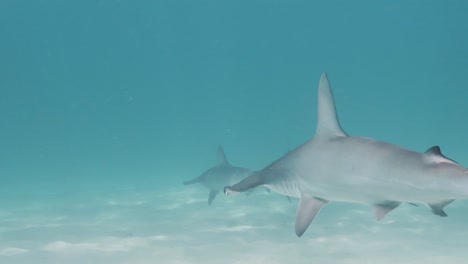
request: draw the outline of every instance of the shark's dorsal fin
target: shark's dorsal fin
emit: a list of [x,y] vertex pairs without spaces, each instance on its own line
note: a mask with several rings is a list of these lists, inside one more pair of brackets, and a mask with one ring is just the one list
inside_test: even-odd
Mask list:
[[346,133],[342,129],[339,123],[337,115],[333,96],[327,76],[324,71],[319,82],[317,102],[317,122],[316,135],[320,136],[329,137],[342,136],[346,136]]
[[217,165],[230,165],[226,158],[224,151],[221,145],[218,146],[217,155]]

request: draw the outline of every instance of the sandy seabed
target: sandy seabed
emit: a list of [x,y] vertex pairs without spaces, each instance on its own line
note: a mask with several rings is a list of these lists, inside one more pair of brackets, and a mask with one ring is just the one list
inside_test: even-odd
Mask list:
[[250,263],[336,263],[340,264],[361,263],[464,263],[468,257],[468,201],[457,201],[445,208],[449,217],[444,218],[433,215],[427,207],[404,204],[392,212],[379,222],[374,220],[371,206],[343,203],[331,203],[325,206],[301,239],[295,236],[293,225],[298,199],[289,201],[283,196],[258,190],[250,195],[218,196],[211,206],[207,205],[208,191],[201,186],[180,186],[148,192],[126,189],[92,192],[78,196],[55,198],[51,196],[25,201],[3,202],[0,211],[0,263],[18,264],[31,263],[59,263],[142,264],[157,263],[180,264],[199,263],[210,264],[227,263],[231,264]]

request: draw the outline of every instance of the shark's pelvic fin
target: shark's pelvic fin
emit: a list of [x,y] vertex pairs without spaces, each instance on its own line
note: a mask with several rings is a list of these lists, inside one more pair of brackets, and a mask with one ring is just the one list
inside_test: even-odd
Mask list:
[[316,135],[328,137],[342,136],[346,136],[346,133],[342,129],[339,123],[337,115],[333,96],[327,76],[325,72],[321,76],[320,82],[319,80],[318,96],[317,100],[318,104],[317,109],[317,122]]
[[211,204],[219,192],[215,190],[211,190],[209,196],[208,201],[208,205],[212,205]]
[[444,211],[443,208],[447,205],[456,200],[452,199],[448,199],[450,200],[446,200],[439,203],[435,203],[429,204],[428,205],[431,209],[433,214],[438,215],[442,217],[447,217],[447,215]]
[[220,144],[218,147],[217,154],[217,165],[230,165],[226,158],[223,148]]
[[320,210],[328,201],[321,199],[304,195],[301,195],[299,206],[297,210],[295,222],[295,230],[297,237],[301,237],[313,220]]
[[384,218],[387,214],[399,206],[402,203],[395,201],[390,201],[386,202],[377,204],[374,205],[374,216],[376,220],[380,220]]

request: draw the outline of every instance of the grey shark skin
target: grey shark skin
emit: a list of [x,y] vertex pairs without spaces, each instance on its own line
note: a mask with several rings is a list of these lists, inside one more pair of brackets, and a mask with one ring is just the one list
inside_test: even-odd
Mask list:
[[210,206],[214,199],[219,193],[223,191],[224,187],[227,185],[233,184],[245,178],[253,173],[250,169],[239,167],[234,166],[230,165],[226,158],[222,147],[218,145],[217,156],[217,164],[207,170],[200,176],[188,181],[183,182],[185,185],[197,183],[200,183],[206,187],[210,190],[208,201],[208,203]]
[[247,191],[251,188],[261,185],[281,194],[300,198],[295,221],[295,233],[301,237],[322,207],[330,201],[335,201],[371,204],[374,208],[374,217],[379,220],[402,203],[426,203],[435,215],[447,216],[442,208],[455,200],[468,198],[468,170],[442,154],[439,147],[435,146],[422,153],[414,151],[374,139],[347,135],[342,129],[337,118],[334,101],[327,76],[324,72],[319,82],[318,95],[317,127],[314,137],[261,170],[232,186],[225,186],[225,194]]

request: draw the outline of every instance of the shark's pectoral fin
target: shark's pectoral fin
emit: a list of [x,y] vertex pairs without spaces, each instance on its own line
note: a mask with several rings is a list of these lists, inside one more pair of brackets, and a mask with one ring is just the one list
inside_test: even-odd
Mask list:
[[447,215],[444,211],[443,208],[447,205],[456,200],[452,199],[449,199],[451,200],[446,200],[439,203],[435,203],[429,204],[427,205],[431,208],[432,212],[433,213],[442,217],[447,217]]
[[374,205],[374,216],[376,220],[380,220],[384,218],[388,213],[398,207],[401,203],[396,201],[389,201],[385,202],[377,204]]
[[211,189],[208,200],[208,204],[211,205],[212,202],[219,192],[220,191],[212,190]]
[[304,195],[301,195],[299,206],[297,210],[295,222],[295,230],[297,237],[301,237],[308,227],[320,210],[328,201],[321,199]]

